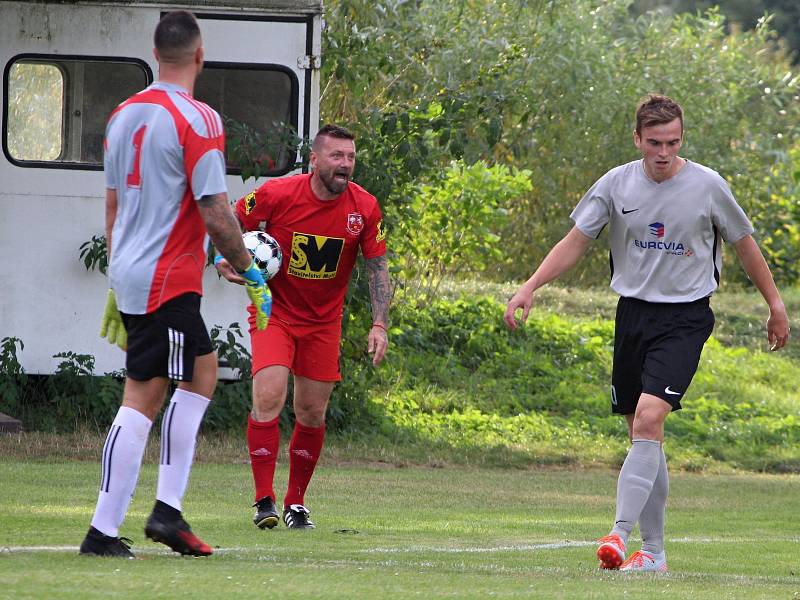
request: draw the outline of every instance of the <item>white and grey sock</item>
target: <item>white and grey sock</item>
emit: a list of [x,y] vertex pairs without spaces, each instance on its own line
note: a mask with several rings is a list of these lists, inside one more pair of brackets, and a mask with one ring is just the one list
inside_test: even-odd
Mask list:
[[669,478],[665,455],[662,446],[658,474],[649,497],[639,517],[640,529],[642,540],[642,550],[655,555],[661,555],[664,550],[664,532],[666,503],[669,491]]
[[103,449],[100,490],[96,507],[91,525],[106,535],[118,538],[120,527],[124,519],[135,489],[147,440],[153,422],[144,415],[131,407],[121,406],[111,426]]
[[195,451],[197,432],[211,400],[200,395],[180,389],[176,389],[162,419],[161,436],[161,452],[157,491],[157,499],[180,511],[182,510],[182,499],[186,489]]
[[658,440],[634,439],[628,454],[619,474],[617,489],[617,506],[615,524],[611,532],[620,536],[626,544],[631,532],[639,518],[640,514],[650,495],[656,478],[658,474],[661,457],[661,445]]

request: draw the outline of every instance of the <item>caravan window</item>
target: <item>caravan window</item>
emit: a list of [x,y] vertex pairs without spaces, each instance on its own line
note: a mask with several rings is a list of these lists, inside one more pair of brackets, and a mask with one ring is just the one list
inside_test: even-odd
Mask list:
[[[4,151],[11,162],[19,166],[80,168],[94,170],[102,169],[103,139],[107,118],[118,104],[147,86],[152,80],[152,73],[146,63],[135,59],[103,59],[80,57],[26,55],[15,57],[4,72],[6,126],[3,132]],[[299,85],[294,72],[282,66],[232,63],[206,63],[195,89],[195,96],[221,113],[225,126],[228,173],[247,176],[281,175],[295,169],[300,141],[297,136]]]
[[41,160],[48,161],[57,160],[62,151],[62,138],[63,120],[62,116],[63,82],[63,75],[60,69],[54,65],[29,63],[16,63],[10,70],[9,77],[8,146],[12,156],[21,160]]
[[106,121],[112,110],[129,96],[147,86],[153,76],[146,64],[140,61],[108,60],[80,57],[47,57],[30,55],[15,58],[4,73],[6,127],[3,133],[4,150],[11,161],[21,166],[60,166],[98,169],[102,167],[102,143]]
[[206,62],[195,87],[195,97],[207,103],[219,112],[223,119],[226,133],[226,156],[229,174],[277,176],[295,169],[299,140],[296,134],[298,123],[297,107],[298,103],[298,82],[293,72],[281,66],[269,65]]

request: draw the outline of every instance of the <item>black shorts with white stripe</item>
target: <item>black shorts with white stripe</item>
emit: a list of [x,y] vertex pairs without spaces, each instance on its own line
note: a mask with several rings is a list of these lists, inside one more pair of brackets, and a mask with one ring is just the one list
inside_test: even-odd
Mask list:
[[156,377],[167,377],[176,381],[192,381],[195,357],[208,355],[213,349],[207,329],[200,313],[200,305],[201,297],[195,293],[187,293],[170,300],[151,313],[142,315],[121,314],[128,334],[128,345],[126,361],[127,376],[137,381],[146,381]]
[[703,347],[714,327],[714,316],[707,297],[692,302],[670,303],[653,303],[623,296],[618,303],[615,325],[615,340],[612,376],[612,412],[620,414],[634,414],[641,393],[646,393],[660,398],[671,405],[673,410],[678,410],[682,407],[680,402],[687,390],[697,369]]

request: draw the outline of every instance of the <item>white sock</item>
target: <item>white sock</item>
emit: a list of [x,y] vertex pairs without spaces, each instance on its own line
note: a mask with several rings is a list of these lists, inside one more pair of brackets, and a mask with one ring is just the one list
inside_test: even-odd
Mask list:
[[143,456],[152,421],[136,410],[125,406],[121,406],[111,426],[103,449],[100,492],[91,525],[106,535],[118,538],[120,527],[124,519],[136,486]]
[[617,506],[615,524],[611,532],[620,536],[626,544],[632,530],[639,518],[643,508],[651,493],[654,482],[658,474],[661,455],[661,445],[658,440],[634,439],[628,454],[620,472],[617,489]]
[[669,478],[665,455],[662,447],[658,474],[649,497],[641,512],[639,519],[642,542],[642,550],[656,556],[663,554],[664,548],[664,531],[666,502],[669,490]]
[[157,499],[180,511],[182,510],[181,502],[187,486],[194,455],[197,434],[210,400],[200,395],[180,389],[176,389],[162,420],[161,435],[161,453],[157,491]]

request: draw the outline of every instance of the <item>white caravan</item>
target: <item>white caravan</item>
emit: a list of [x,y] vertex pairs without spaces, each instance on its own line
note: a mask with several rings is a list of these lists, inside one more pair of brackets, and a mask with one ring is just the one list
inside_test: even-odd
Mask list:
[[[99,250],[96,240],[104,234],[104,183],[102,169],[102,141],[106,119],[115,105],[152,82],[158,70],[152,52],[152,34],[162,14],[178,8],[190,9],[198,17],[204,40],[206,64],[194,94],[218,110],[226,121],[229,151],[236,136],[252,167],[270,178],[294,171],[300,159],[295,149],[274,145],[289,133],[306,139],[318,128],[319,74],[322,0],[208,0],[171,4],[152,1],[47,1],[25,2],[0,0],[0,64],[3,70],[2,104],[2,154],[0,158],[0,338],[17,337],[25,344],[18,357],[27,374],[51,374],[62,360],[53,355],[67,351],[95,356],[95,374],[119,371],[124,365],[124,353],[97,336],[108,283],[97,267],[89,271],[80,256],[80,248]],[[208,326],[240,323],[247,348],[246,295],[241,288],[219,279],[211,266],[204,277],[204,317]],[[241,159],[228,153],[228,188],[232,202],[264,180],[242,180]]]

